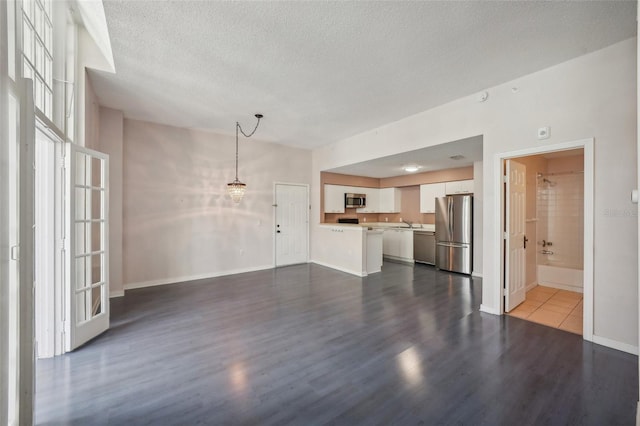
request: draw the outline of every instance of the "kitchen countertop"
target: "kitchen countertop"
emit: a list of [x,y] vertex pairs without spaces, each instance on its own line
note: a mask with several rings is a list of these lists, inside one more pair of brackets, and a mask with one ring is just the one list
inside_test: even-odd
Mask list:
[[358,224],[327,223],[321,223],[320,226],[343,227],[348,227],[353,228],[355,227],[379,229],[396,229],[406,231],[418,231],[435,232],[435,224],[414,224],[412,229],[408,225],[404,223],[376,222],[362,222]]

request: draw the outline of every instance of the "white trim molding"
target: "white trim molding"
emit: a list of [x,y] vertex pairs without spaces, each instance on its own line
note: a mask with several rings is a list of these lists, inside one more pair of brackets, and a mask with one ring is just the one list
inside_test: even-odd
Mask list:
[[496,309],[489,307],[483,304],[481,304],[480,307],[480,311],[483,312],[494,315],[501,315],[502,313]]
[[109,298],[115,298],[122,297],[126,294],[125,293],[124,289],[120,290],[116,290],[110,291]]
[[360,277],[365,277],[369,275],[364,271],[359,271],[361,272],[340,267],[319,261],[315,260],[312,260],[308,263],[313,263],[321,266],[336,270],[350,274]]
[[[584,293],[583,330],[583,338],[588,341],[593,341],[594,283],[594,191],[595,187],[594,176],[594,138],[588,138],[579,140],[538,146],[514,151],[497,153],[494,157],[494,194],[502,194],[504,160],[551,152],[555,152],[582,148],[584,153],[584,267],[583,285]],[[497,195],[494,199],[494,216],[493,220],[496,225],[495,233],[491,236],[491,249],[490,253],[494,255],[494,266],[500,277],[493,285],[495,286],[494,298],[491,302],[495,308],[490,308],[500,315],[504,314],[504,302],[502,288],[504,288],[504,262],[502,238],[504,223],[503,215],[504,207],[504,199],[503,195]],[[600,338],[601,342],[615,342]],[[609,346],[607,343],[600,343],[604,345]],[[611,346],[616,349],[620,347]]]
[[637,356],[639,354],[638,347],[610,339],[595,335],[592,335],[592,342],[601,345]]
[[474,271],[471,275],[474,277],[483,278],[483,277],[482,273],[479,273]]
[[261,266],[216,272],[187,276],[168,278],[137,282],[125,284],[123,292],[127,290],[164,285],[176,284],[181,283],[224,276],[264,270],[273,269],[273,265],[265,265]]

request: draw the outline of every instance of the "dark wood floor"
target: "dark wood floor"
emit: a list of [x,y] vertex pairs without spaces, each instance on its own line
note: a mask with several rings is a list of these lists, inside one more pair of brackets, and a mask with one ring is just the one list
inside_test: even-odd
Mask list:
[[127,291],[125,298],[112,300],[112,327],[108,332],[71,354],[37,363],[36,421],[40,424],[125,425],[263,424],[268,425],[364,424],[547,425],[634,425],[638,390],[638,357],[582,341],[581,336],[510,317],[498,317],[479,312],[481,281],[420,265],[413,267],[386,262],[383,272],[363,279],[315,265],[303,265],[182,284]]

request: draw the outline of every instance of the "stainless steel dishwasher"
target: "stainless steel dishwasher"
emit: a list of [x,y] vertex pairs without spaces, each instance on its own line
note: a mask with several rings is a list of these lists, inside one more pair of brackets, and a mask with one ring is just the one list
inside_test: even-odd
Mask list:
[[435,255],[436,249],[435,236],[435,232],[431,231],[414,231],[414,236],[413,240],[414,244],[414,258],[415,262],[425,263],[426,264],[435,265]]

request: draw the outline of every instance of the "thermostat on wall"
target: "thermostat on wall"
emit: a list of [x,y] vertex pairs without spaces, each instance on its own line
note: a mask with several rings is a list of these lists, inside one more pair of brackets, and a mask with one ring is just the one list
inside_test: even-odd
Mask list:
[[548,127],[542,127],[538,129],[537,136],[539,140],[548,139],[550,136],[550,128]]

